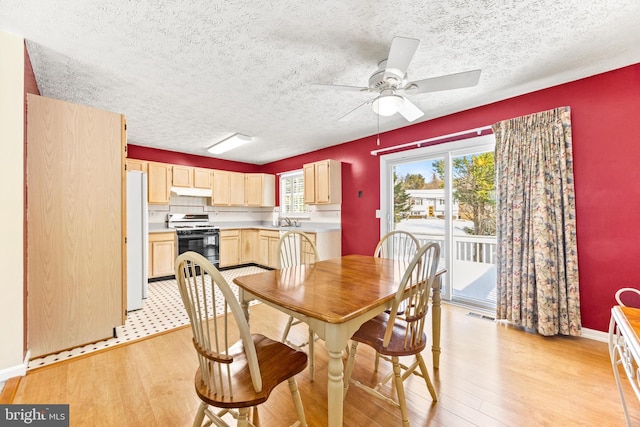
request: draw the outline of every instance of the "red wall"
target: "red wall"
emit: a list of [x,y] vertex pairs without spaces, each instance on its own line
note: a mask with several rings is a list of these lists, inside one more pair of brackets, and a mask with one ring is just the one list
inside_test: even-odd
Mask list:
[[153,161],[188,166],[235,171],[246,173],[261,172],[261,166],[252,164],[230,161],[208,157],[195,155],[172,151],[156,149],[140,146],[133,144],[127,144],[127,158]]
[[303,163],[330,158],[343,161],[343,202],[342,206],[343,254],[370,254],[379,238],[379,220],[375,218],[375,210],[379,208],[379,158],[371,155],[371,150],[484,126],[503,120],[563,106],[570,106],[572,113],[576,207],[582,321],[585,328],[607,331],[611,305],[615,305],[614,292],[622,286],[640,286],[640,248],[638,226],[640,222],[640,170],[637,163],[640,158],[640,63],[617,70],[410,126],[381,135],[381,146],[376,146],[376,136],[365,138],[264,165],[260,171],[274,173],[301,168]]

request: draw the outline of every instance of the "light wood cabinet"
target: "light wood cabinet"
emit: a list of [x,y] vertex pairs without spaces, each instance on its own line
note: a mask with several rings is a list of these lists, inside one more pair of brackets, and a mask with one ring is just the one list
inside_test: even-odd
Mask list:
[[220,230],[220,261],[219,265],[221,268],[240,264],[241,255],[240,250],[241,249],[240,242],[241,235],[239,229],[233,229],[229,230]]
[[148,254],[149,258],[148,269],[148,274],[149,278],[154,278],[168,276],[172,276],[175,274],[174,265],[176,255],[176,237],[175,232],[161,232],[159,233],[149,233]]
[[213,170],[213,188],[211,201],[211,205],[218,206],[240,206],[244,205],[244,174],[242,173],[218,170]]
[[126,170],[129,171],[139,171],[145,173],[147,173],[147,161],[140,160],[136,159],[126,159]]
[[270,207],[275,206],[275,175],[258,173],[243,173],[153,162],[143,161],[135,159],[127,159],[127,170],[139,170],[148,173],[148,204],[169,204],[172,187],[207,189],[211,191],[210,205],[215,206],[237,206]]
[[[272,230],[252,228],[242,229],[220,230],[220,267],[228,267],[243,264],[253,263],[272,268],[278,268],[278,243],[282,232],[278,230]],[[320,260],[341,257],[341,232],[337,230],[322,232],[306,232],[311,241],[315,243]],[[310,245],[306,244],[302,247],[301,259],[310,259]]]
[[259,229],[242,229],[241,232],[241,262],[242,264],[258,262],[259,254]]
[[218,206],[244,206],[271,207],[275,206],[275,175],[256,173],[243,174],[245,173],[216,170],[213,170],[213,188],[211,201],[211,205]]
[[193,187],[195,188],[212,189],[212,170],[208,169],[200,168],[193,168]]
[[29,231],[25,245],[26,250],[25,265],[28,288],[25,299],[30,354],[33,358],[113,337],[115,327],[125,324],[126,300],[125,199],[125,156],[126,136],[124,115],[27,93],[27,143],[25,148],[27,193],[25,202],[28,208],[25,213]]
[[212,175],[213,183],[213,187],[211,201],[211,205],[226,206],[230,205],[230,177],[229,172],[220,170],[213,170]]
[[303,165],[304,183],[304,200],[306,204],[340,204],[342,200],[341,181],[341,162],[333,160],[326,160]]
[[172,165],[172,186],[189,188],[193,187],[193,168],[188,166],[176,165]]
[[245,177],[243,173],[233,172],[229,172],[229,181],[230,189],[229,204],[232,206],[243,206],[245,203]]
[[172,186],[177,187],[189,188],[210,189],[212,188],[211,182],[212,170],[209,169],[178,165],[173,165],[172,170]]
[[250,174],[245,174],[245,186],[244,190],[245,198],[245,205],[248,206],[271,207],[275,206],[275,175],[256,173],[252,173]]
[[152,162],[148,162],[147,170],[148,174],[148,204],[169,204],[170,196],[170,191],[172,184],[172,165],[168,164]]
[[266,267],[277,268],[278,258],[278,254],[277,249],[280,235],[279,231],[261,230],[259,232],[259,259],[258,263]]

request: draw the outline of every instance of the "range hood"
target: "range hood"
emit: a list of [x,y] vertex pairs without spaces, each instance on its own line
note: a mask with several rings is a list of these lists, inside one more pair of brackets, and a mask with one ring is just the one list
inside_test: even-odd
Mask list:
[[182,196],[203,197],[212,197],[212,189],[198,188],[176,187],[171,187],[171,194]]

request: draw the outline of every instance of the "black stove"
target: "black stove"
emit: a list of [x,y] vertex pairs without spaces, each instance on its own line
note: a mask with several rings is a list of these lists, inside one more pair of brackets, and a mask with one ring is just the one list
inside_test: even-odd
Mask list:
[[206,258],[217,268],[219,265],[219,228],[210,223],[207,214],[168,214],[167,221],[168,227],[176,230],[178,246],[178,254],[190,251],[196,252],[202,255]]

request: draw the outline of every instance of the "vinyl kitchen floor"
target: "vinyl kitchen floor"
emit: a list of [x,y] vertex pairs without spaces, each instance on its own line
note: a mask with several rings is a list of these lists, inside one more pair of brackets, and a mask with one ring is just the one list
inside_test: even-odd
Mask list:
[[[116,337],[110,339],[39,358],[29,361],[28,370],[44,366],[99,350],[127,343],[188,324],[189,320],[181,300],[175,279],[148,283],[148,298],[144,300],[144,305],[142,309],[130,312],[129,311],[125,325],[116,327]],[[254,266],[248,266],[235,269],[220,271],[237,295],[237,287],[232,282],[233,278],[244,275],[258,273],[267,270]]]

